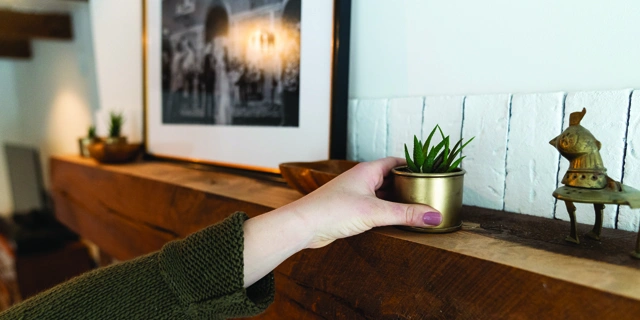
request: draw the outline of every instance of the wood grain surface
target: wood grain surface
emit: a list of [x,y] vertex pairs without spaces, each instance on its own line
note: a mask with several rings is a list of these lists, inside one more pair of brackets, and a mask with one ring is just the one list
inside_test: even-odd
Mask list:
[[[464,226],[461,232],[439,235],[411,233],[392,227],[378,228],[358,236],[337,241],[326,248],[301,251],[276,268],[276,302],[258,319],[530,319],[571,319],[576,318],[635,319],[640,312],[640,262],[629,258],[635,239],[635,233],[605,228],[602,242],[585,239],[578,245],[566,243],[564,239],[569,230],[568,222],[465,206],[463,213]],[[217,222],[236,210],[244,210],[252,217],[295,200],[301,196],[284,184],[222,171],[203,171],[169,163],[145,162],[115,166],[99,165],[92,160],[69,156],[51,158],[52,190],[59,219],[117,259],[124,260],[155,250],[171,239],[184,236],[209,224]],[[580,225],[580,232],[587,232],[590,226]]]

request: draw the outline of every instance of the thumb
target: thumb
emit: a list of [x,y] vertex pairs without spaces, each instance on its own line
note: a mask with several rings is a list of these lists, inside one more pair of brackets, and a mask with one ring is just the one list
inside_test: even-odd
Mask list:
[[382,210],[379,211],[374,219],[377,226],[392,225],[402,225],[420,227],[431,227],[438,226],[442,221],[442,214],[437,210],[427,205],[419,204],[410,204],[398,203],[381,200],[382,204]]

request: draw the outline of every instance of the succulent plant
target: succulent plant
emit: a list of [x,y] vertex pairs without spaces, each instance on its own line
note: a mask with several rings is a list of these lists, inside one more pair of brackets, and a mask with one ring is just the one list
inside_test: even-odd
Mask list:
[[[472,138],[463,144],[463,138],[457,141],[453,148],[450,149],[450,136],[445,136],[439,125],[436,125],[429,135],[426,141],[423,144],[414,134],[413,159],[409,152],[406,144],[404,145],[405,155],[407,163],[407,167],[410,172],[419,173],[441,173],[454,171],[460,164],[464,156],[454,159],[461,154],[462,149],[470,143],[475,137]],[[437,129],[442,137],[442,141],[436,145],[431,146],[431,141]]]
[[90,139],[95,139],[97,137],[96,132],[96,127],[93,125],[91,125],[88,129],[87,137]]
[[121,133],[121,129],[124,122],[124,117],[122,113],[115,112],[111,111],[110,116],[109,137],[115,138],[120,137]]

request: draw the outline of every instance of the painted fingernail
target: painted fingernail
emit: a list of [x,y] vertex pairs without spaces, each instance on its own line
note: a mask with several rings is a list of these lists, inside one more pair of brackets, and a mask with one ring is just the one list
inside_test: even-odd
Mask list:
[[440,213],[438,212],[426,212],[423,216],[423,222],[428,225],[435,226],[439,225],[442,221],[442,217]]

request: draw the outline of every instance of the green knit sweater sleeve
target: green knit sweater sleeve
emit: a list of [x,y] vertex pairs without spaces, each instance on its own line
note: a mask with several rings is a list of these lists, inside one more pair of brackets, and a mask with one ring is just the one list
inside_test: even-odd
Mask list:
[[184,239],[170,242],[159,251],[130,261],[99,269],[73,279],[25,301],[0,314],[0,319],[222,319],[255,315],[265,310],[274,299],[274,282],[272,272],[247,289],[243,288],[243,224],[247,216],[239,211],[222,222],[195,233]]

